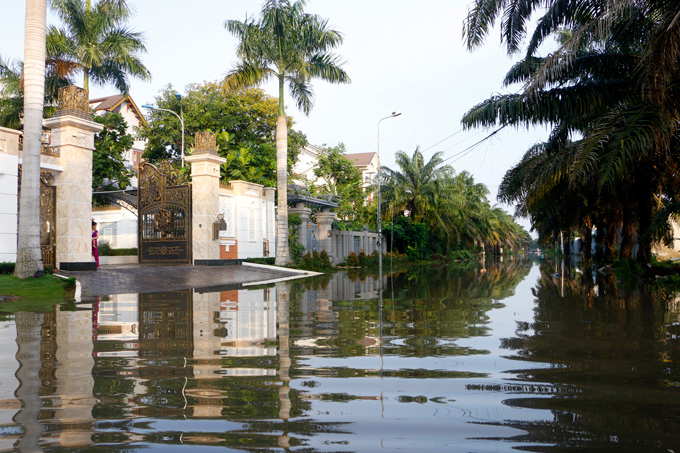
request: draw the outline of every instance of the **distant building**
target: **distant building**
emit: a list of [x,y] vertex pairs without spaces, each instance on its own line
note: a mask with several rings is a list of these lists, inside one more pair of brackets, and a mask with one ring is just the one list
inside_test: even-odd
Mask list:
[[[362,187],[366,192],[366,189],[374,184],[376,180],[375,180],[380,163],[376,152],[366,152],[364,153],[346,154],[345,157],[352,162],[357,169],[361,172],[362,183]],[[371,194],[367,200],[371,199],[372,194]]]
[[[128,126],[127,132],[135,138],[132,148],[128,151],[124,157],[127,167],[136,171],[140,163],[147,141],[136,139],[137,133],[136,129],[147,124],[144,117],[136,104],[129,95],[121,94],[89,100],[90,108],[94,110],[95,114],[101,116],[109,112],[121,113]],[[137,185],[135,180],[133,186]]]

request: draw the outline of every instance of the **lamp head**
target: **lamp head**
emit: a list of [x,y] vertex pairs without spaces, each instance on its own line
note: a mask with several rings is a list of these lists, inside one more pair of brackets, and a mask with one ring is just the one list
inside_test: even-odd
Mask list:
[[391,116],[393,117],[397,117],[401,115],[403,113],[399,111],[395,111],[393,112],[392,112]]
[[183,96],[179,93],[176,93],[174,94],[177,100],[180,101],[181,101],[182,97]]
[[143,108],[152,109],[156,108],[150,105],[142,105]]

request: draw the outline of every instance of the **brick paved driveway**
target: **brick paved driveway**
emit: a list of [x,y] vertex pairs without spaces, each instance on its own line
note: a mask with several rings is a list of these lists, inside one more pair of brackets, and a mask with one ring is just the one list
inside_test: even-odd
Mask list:
[[57,271],[59,275],[74,276],[82,286],[82,296],[87,297],[129,293],[143,293],[196,288],[225,287],[237,288],[246,283],[254,283],[283,278],[298,277],[305,276],[298,273],[281,268],[267,267],[255,267],[247,265],[201,266],[129,265],[110,265],[101,267],[96,271]]

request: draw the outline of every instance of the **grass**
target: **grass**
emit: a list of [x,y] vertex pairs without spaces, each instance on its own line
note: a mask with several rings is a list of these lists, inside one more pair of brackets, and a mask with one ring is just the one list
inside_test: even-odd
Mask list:
[[62,279],[58,277],[50,275],[37,279],[33,278],[19,279],[11,275],[0,275],[0,296],[16,296],[8,300],[0,300],[0,311],[5,312],[30,311],[39,311],[49,309],[56,304],[62,303],[72,294],[75,287],[75,279]]

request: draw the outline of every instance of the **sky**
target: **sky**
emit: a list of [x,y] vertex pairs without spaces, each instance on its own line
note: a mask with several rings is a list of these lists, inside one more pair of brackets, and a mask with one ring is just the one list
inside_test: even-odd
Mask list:
[[[342,0],[308,0],[306,11],[327,18],[330,26],[343,34],[344,42],[336,51],[344,61],[343,67],[351,78],[351,84],[334,85],[318,80],[312,81],[316,101],[308,117],[298,110],[287,96],[286,113],[295,120],[294,128],[306,134],[310,143],[317,146],[344,143],[348,153],[379,151],[382,165],[395,169],[394,152],[403,151],[410,155],[419,147],[427,160],[437,151],[457,172],[466,171],[489,189],[489,200],[495,205],[498,187],[506,171],[518,161],[530,146],[548,137],[544,129],[505,130],[475,147],[468,149],[492,131],[481,129],[462,131],[461,118],[473,106],[493,95],[518,91],[520,86],[502,87],[502,78],[519,56],[509,57],[501,44],[498,31],[492,31],[482,47],[472,52],[465,49],[462,37],[463,22],[472,0]],[[130,95],[138,105],[153,104],[162,89],[170,84],[181,94],[190,83],[221,80],[236,62],[236,40],[224,27],[224,21],[259,14],[262,0],[127,0],[136,13],[128,23],[132,29],[143,33],[147,49],[140,57],[152,74],[152,81],[131,80]],[[25,1],[0,0],[3,24],[0,28],[0,58],[23,59]],[[113,86],[91,87],[90,98],[117,94]],[[275,84],[262,87],[272,96],[278,96]],[[48,12],[47,25],[59,25],[59,20]],[[394,111],[402,112],[401,116],[380,121]],[[529,221],[518,219],[519,223],[529,230]],[[501,205],[512,214],[513,207]]]

